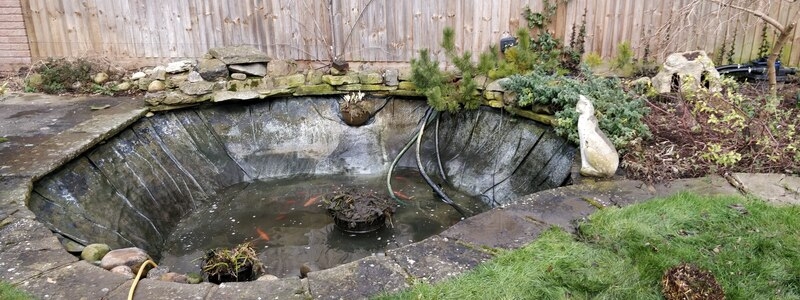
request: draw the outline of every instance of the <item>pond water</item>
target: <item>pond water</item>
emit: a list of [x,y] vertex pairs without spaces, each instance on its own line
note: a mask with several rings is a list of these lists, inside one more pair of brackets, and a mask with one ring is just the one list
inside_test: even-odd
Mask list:
[[[462,219],[461,215],[451,207],[435,197],[431,189],[423,180],[416,169],[398,169],[392,176],[393,191],[409,205],[398,207],[390,223],[383,229],[375,232],[355,235],[344,233],[334,227],[333,220],[326,211],[323,199],[326,194],[354,187],[386,194],[385,175],[353,176],[335,175],[300,177],[279,180],[247,182],[234,185],[219,192],[217,197],[182,220],[168,239],[160,263],[176,272],[191,272],[200,273],[200,259],[207,250],[219,247],[232,247],[243,242],[252,241],[268,273],[279,277],[298,276],[301,264],[308,264],[317,269],[325,269],[372,255],[382,255],[385,251],[422,240],[432,235],[438,234]],[[473,213],[477,213],[490,209],[488,205],[481,200],[444,185],[444,189],[455,202]]]

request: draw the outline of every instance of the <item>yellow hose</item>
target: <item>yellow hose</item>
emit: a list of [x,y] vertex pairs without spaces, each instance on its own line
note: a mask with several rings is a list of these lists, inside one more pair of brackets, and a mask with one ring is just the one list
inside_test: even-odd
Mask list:
[[126,299],[131,300],[133,299],[134,291],[141,277],[146,265],[149,264],[147,263],[152,264],[153,268],[157,268],[157,264],[153,261],[149,259],[143,263],[138,272],[129,291],[128,298]]

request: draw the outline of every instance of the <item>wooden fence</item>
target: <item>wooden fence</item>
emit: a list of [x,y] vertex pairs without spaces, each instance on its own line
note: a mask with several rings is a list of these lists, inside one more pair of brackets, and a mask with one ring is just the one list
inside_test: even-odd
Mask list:
[[[525,6],[541,12],[542,0],[295,0],[250,0],[238,1],[216,0],[176,1],[150,0],[21,0],[32,58],[72,56],[102,56],[114,61],[140,63],[201,56],[211,47],[242,44],[255,46],[276,59],[315,60],[326,61],[337,54],[349,61],[392,62],[409,62],[423,47],[438,53],[443,27],[448,26],[456,29],[457,47],[474,53],[484,51],[489,45],[498,43],[503,31],[514,32],[526,23],[520,14]],[[628,41],[639,58],[649,48],[654,59],[662,58],[668,52],[701,49],[717,56],[723,46],[734,45],[734,61],[745,61],[755,57],[762,38],[763,22],[755,17],[708,2],[691,12],[680,9],[692,0],[572,0],[559,6],[550,30],[563,40],[569,40],[574,24],[580,25],[585,15],[587,30],[586,49],[608,59],[614,56],[620,43]],[[800,16],[800,2],[789,3],[772,0],[776,4],[768,8],[769,13],[783,23]],[[800,65],[800,30],[796,30],[781,59],[791,65]],[[768,40],[774,39],[775,34],[769,29]]]

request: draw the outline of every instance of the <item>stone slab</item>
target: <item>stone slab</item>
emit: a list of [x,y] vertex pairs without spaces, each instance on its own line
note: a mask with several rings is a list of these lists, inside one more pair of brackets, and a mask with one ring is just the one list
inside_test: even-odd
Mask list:
[[427,282],[436,282],[459,275],[490,259],[492,256],[486,253],[473,249],[449,239],[438,236],[433,236],[420,242],[409,245],[388,251],[387,255],[392,258],[415,279],[420,279]]
[[[213,298],[207,298],[212,289],[217,285],[205,282],[198,284],[187,284],[155,280],[146,278],[139,281],[134,292],[133,300],[162,300],[185,299],[215,299]],[[123,300],[127,299],[133,280],[129,280],[114,290],[104,299],[113,300]]]
[[755,174],[735,173],[734,175],[743,185],[746,191],[769,203],[780,205],[800,205],[800,177],[783,174]]
[[310,293],[314,299],[364,299],[385,292],[389,293],[396,292],[408,287],[406,280],[407,275],[399,265],[391,259],[385,256],[372,256],[360,260],[317,272],[310,272],[308,276]]
[[0,280],[16,284],[24,280],[32,277],[41,275],[43,273],[69,264],[78,261],[76,257],[69,254],[65,251],[56,237],[51,235],[49,237],[22,242],[3,250],[0,254]]
[[223,283],[212,289],[207,299],[306,299],[310,297],[304,281],[298,278],[282,278],[284,279],[250,282],[241,282]]
[[516,203],[503,207],[508,212],[521,217],[560,227],[564,229],[568,232],[573,232],[576,228],[575,221],[581,219],[598,210],[599,209],[585,200],[581,199],[582,195],[577,195],[569,192],[565,189],[557,189],[544,191],[528,196]]
[[460,241],[480,247],[512,249],[521,247],[535,240],[548,226],[543,223],[531,221],[502,209],[495,209],[490,211],[482,213],[462,221],[444,231],[440,235],[444,237]]
[[[0,136],[6,136],[10,142],[0,143],[0,176],[24,176],[36,179],[48,173],[108,137],[113,135],[147,113],[142,101],[131,98],[93,97],[62,97],[34,94],[4,98],[0,105]],[[108,105],[107,109],[93,110],[90,107],[103,107]]]
[[79,261],[74,263],[46,273],[41,276],[23,281],[18,286],[33,296],[42,299],[63,299],[67,300],[78,299],[102,299],[112,291],[124,283],[128,280],[125,276],[113,273],[100,268],[84,261]]

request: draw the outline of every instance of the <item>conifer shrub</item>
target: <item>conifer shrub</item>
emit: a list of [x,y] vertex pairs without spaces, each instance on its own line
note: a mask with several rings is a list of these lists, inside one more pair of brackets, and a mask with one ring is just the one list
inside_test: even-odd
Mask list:
[[584,95],[593,100],[599,125],[620,152],[646,138],[651,136],[648,126],[642,120],[649,110],[642,96],[630,94],[622,89],[619,80],[615,78],[603,78],[594,75],[585,68],[579,76],[572,77],[536,70],[525,75],[513,75],[508,82],[504,84],[504,88],[517,94],[517,106],[524,108],[535,104],[549,106],[556,112],[555,116],[558,122],[554,126],[557,134],[566,138],[574,143],[578,143],[577,119],[579,115],[575,109],[579,95]]

